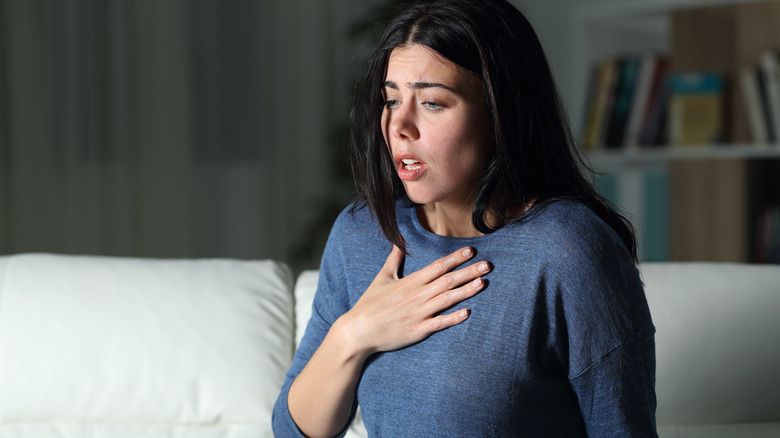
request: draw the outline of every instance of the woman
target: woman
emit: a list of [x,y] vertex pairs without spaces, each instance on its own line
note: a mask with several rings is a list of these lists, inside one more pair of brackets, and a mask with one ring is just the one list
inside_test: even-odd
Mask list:
[[436,0],[407,4],[392,17],[370,62],[352,111],[352,161],[359,197],[336,221],[323,256],[313,314],[275,407],[274,426],[277,436],[333,436],[345,431],[359,402],[366,427],[372,436],[550,436],[655,436],[654,331],[635,263],[635,243],[632,226],[597,195],[583,174],[540,43],[523,15],[505,0]]

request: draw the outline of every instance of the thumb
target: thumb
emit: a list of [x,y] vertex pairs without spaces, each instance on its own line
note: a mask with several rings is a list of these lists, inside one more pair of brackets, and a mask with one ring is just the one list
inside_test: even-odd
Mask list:
[[388,256],[382,270],[387,276],[395,280],[399,280],[399,271],[404,258],[404,254],[398,247],[394,245],[391,252]]

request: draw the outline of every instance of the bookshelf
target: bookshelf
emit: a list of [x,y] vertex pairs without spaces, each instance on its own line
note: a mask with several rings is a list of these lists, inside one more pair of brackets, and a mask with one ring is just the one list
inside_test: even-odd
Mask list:
[[[602,4],[581,9],[573,13],[572,61],[575,73],[570,88],[573,102],[578,102],[572,121],[579,138],[583,138],[586,118],[585,113],[594,66],[605,58],[652,51],[669,55],[671,70],[717,70],[723,72],[725,80],[725,144],[699,146],[679,145],[603,148],[588,151],[588,159],[598,172],[597,186],[602,194],[615,203],[636,222],[639,234],[640,259],[644,261],[709,261],[750,262],[759,261],[761,220],[769,206],[780,205],[780,144],[754,144],[750,142],[747,119],[734,73],[741,67],[756,61],[761,52],[774,46],[780,49],[780,31],[768,32],[755,24],[758,16],[764,20],[764,26],[780,27],[780,2],[702,0],[694,1],[654,0]],[[717,25],[719,42],[711,40],[711,48],[699,50],[702,38]],[[766,4],[767,12],[763,14],[758,3]],[[704,11],[710,16],[698,15]]]

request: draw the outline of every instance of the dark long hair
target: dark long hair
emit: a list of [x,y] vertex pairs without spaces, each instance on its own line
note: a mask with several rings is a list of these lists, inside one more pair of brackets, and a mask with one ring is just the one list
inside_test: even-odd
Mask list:
[[525,16],[506,0],[431,0],[405,3],[392,14],[370,59],[364,78],[357,88],[351,113],[350,156],[358,196],[352,210],[367,206],[376,218],[388,240],[405,251],[405,245],[396,221],[395,206],[399,198],[412,205],[396,172],[382,133],[380,121],[384,100],[382,92],[390,53],[396,47],[412,44],[427,46],[454,63],[475,73],[480,79],[495,132],[495,148],[484,177],[479,184],[477,197],[472,213],[472,223],[478,231],[488,234],[514,220],[511,212],[534,205],[522,219],[557,200],[573,200],[584,204],[613,228],[636,262],[636,241],[633,227],[628,219],[617,212],[596,191],[583,172],[592,172],[573,138],[553,77],[539,40]]

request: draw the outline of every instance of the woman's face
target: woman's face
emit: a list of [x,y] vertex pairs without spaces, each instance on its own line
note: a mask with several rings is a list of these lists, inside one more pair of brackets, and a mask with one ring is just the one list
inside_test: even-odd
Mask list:
[[475,201],[477,184],[483,176],[493,149],[494,139],[492,125],[483,96],[482,87],[475,74],[451,62],[425,46],[415,44],[396,48],[390,54],[384,88],[386,102],[382,114],[382,131],[394,161],[398,175],[402,181],[409,199],[419,204],[441,203],[459,207],[470,206]]

